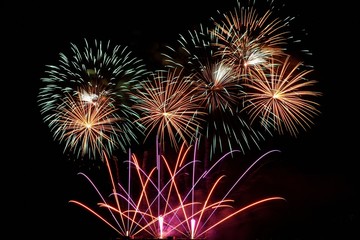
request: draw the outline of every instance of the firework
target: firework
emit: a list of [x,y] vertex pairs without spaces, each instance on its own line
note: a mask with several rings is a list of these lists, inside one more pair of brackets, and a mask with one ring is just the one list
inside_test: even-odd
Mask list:
[[194,140],[199,129],[200,123],[203,119],[199,117],[207,114],[201,110],[198,98],[194,97],[195,88],[191,84],[191,77],[182,75],[183,68],[169,68],[166,71],[160,70],[155,71],[147,81],[142,82],[142,88],[137,92],[138,103],[134,104],[133,108],[141,112],[141,115],[138,121],[146,127],[146,138],[154,131],[159,138],[164,149],[165,147],[165,141],[169,139],[172,147],[177,149],[179,140],[189,143]]
[[252,128],[240,111],[242,104],[241,96],[243,91],[238,79],[238,74],[233,64],[230,65],[222,59],[220,55],[215,55],[217,38],[213,33],[212,28],[207,28],[200,24],[196,29],[187,31],[187,34],[180,34],[177,42],[180,44],[176,47],[167,47],[171,51],[165,55],[169,66],[181,66],[187,70],[186,74],[193,75],[192,80],[196,90],[193,94],[201,99],[201,106],[207,113],[201,133],[199,142],[203,142],[210,151],[207,153],[210,158],[217,152],[229,151],[235,148],[240,147],[244,152],[254,146],[259,147],[259,142],[265,139],[264,132],[258,131]]
[[99,95],[83,90],[79,90],[77,96],[72,96],[68,94],[65,97],[63,103],[58,106],[56,117],[48,124],[54,133],[54,138],[60,142],[64,142],[65,146],[65,150],[75,153],[77,157],[87,155],[89,159],[101,157],[101,152],[103,151],[109,155],[117,145],[120,141],[119,137],[122,133],[121,126],[122,119],[117,114],[117,108],[113,105],[113,100],[106,95]]
[[281,134],[287,132],[294,136],[298,134],[299,130],[299,126],[304,129],[308,129],[313,123],[312,119],[321,112],[318,109],[319,104],[313,99],[322,93],[312,90],[313,86],[318,82],[314,80],[308,80],[307,76],[313,71],[308,69],[302,70],[302,63],[297,61],[292,61],[289,55],[282,64],[277,64],[273,63],[266,71],[254,71],[248,82],[243,85],[247,88],[245,98],[246,106],[242,110],[247,111],[253,123],[256,119],[260,119],[262,125],[268,127],[274,127]]
[[213,33],[217,40],[214,44],[217,46],[216,56],[220,55],[228,65],[232,65],[238,74],[238,78],[242,78],[250,70],[255,66],[265,66],[271,61],[283,55],[287,41],[290,37],[290,31],[286,29],[291,19],[289,18],[281,19],[274,16],[271,6],[262,13],[252,4],[246,5],[245,3],[244,6],[238,1],[237,7],[232,11],[221,15],[221,19],[214,19],[215,28]]
[[[232,193],[236,192],[237,187],[254,166],[268,155],[279,151],[275,149],[264,154],[250,165],[230,186],[223,186],[225,175],[216,176],[209,189],[202,187],[202,181],[215,172],[217,167],[230,153],[225,154],[215,162],[209,170],[200,174],[196,169],[199,159],[189,157],[191,146],[185,148],[185,144],[182,144],[176,162],[167,160],[165,156],[161,155],[161,160],[165,167],[164,180],[162,185],[156,184],[156,176],[160,174],[158,166],[147,171],[140,167],[140,162],[134,154],[125,163],[129,165],[127,189],[121,182],[115,182],[110,163],[105,155],[112,191],[107,199],[86,174],[80,173],[93,187],[101,201],[96,204],[101,208],[96,209],[78,200],[70,200],[69,202],[78,205],[91,213],[124,238],[145,238],[162,239],[171,237],[191,239],[207,238],[210,231],[245,212],[257,206],[276,201],[285,201],[284,197],[276,196],[264,197],[238,207],[233,206],[235,201],[230,198]],[[140,188],[135,191],[131,187],[133,183],[139,184]]]
[[201,72],[197,74],[193,84],[195,85],[197,90],[195,94],[201,98],[202,102],[202,106],[206,109],[208,114],[206,124],[202,133],[205,137],[207,144],[210,144],[210,151],[209,156],[213,156],[216,152],[230,151],[235,148],[241,148],[243,154],[254,145],[259,148],[258,142],[265,139],[262,133],[252,128],[240,111],[242,104],[241,96],[243,91],[242,86],[238,82],[234,69],[223,62],[216,62],[211,65],[204,67]]
[[[137,113],[132,110],[131,106],[135,100],[131,91],[137,89],[139,80],[147,74],[144,65],[140,59],[133,57],[128,48],[119,45],[111,46],[110,42],[95,41],[91,45],[85,38],[85,44],[82,49],[72,43],[70,53],[60,53],[59,65],[47,65],[46,76],[41,79],[43,84],[38,95],[38,101],[44,122],[48,124],[54,135],[55,139],[64,141],[66,146],[72,146],[73,151],[82,153],[89,152],[95,153],[96,149],[76,149],[75,146],[93,148],[106,147],[109,154],[115,146],[126,152],[129,145],[133,142],[137,142],[137,135],[143,127],[135,121],[138,117]],[[92,131],[91,134],[100,134],[97,136],[93,135],[86,141],[78,136],[69,136],[76,131],[74,126],[81,127],[70,122],[77,118],[83,124],[82,120],[95,121],[99,131]],[[101,99],[100,104],[96,104],[97,115],[93,110],[81,105],[92,102],[96,102]],[[107,138],[101,130],[100,123],[106,123]],[[112,105],[111,114],[106,114],[110,105]],[[116,118],[116,126],[112,127],[110,123],[114,123]],[[103,110],[99,109],[100,105],[107,108]],[[89,140],[94,141],[85,144]],[[64,114],[58,111],[65,111]],[[107,99],[105,104],[103,99]],[[116,108],[116,116],[114,111]],[[102,143],[99,141],[107,141]]]

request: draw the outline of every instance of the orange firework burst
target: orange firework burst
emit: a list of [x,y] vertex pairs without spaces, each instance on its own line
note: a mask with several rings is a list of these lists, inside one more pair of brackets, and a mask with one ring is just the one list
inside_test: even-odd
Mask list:
[[122,120],[116,113],[117,109],[113,104],[113,100],[104,94],[97,95],[96,93],[81,88],[75,96],[67,95],[58,109],[56,116],[50,125],[54,133],[55,138],[61,142],[65,142],[65,149],[75,152],[77,156],[85,156],[86,154],[91,158],[98,158],[103,150],[109,155],[118,143],[118,134],[122,132],[120,124]]
[[262,125],[267,127],[272,126],[282,135],[285,130],[293,136],[298,135],[298,125],[305,129],[309,128],[312,123],[312,118],[320,113],[318,108],[319,104],[310,98],[320,96],[320,92],[309,90],[317,81],[313,80],[309,80],[305,77],[313,71],[311,70],[300,70],[302,62],[292,62],[289,55],[282,64],[273,64],[263,71],[254,71],[249,79],[249,82],[243,84],[247,89],[245,97],[247,105],[243,110],[248,110],[253,123],[255,119],[260,118]]
[[200,97],[194,97],[195,88],[191,83],[191,77],[186,77],[182,75],[183,68],[169,68],[168,71],[157,70],[148,81],[144,81],[142,90],[139,90],[137,96],[140,100],[138,104],[132,105],[134,109],[140,110],[142,114],[138,121],[146,127],[147,134],[146,139],[154,130],[159,137],[163,147],[166,139],[166,134],[170,139],[170,143],[177,149],[179,139],[189,144],[194,138],[202,120],[199,116],[207,113],[202,112],[199,103]]
[[240,2],[238,2],[238,7],[233,11],[223,15],[223,21],[215,21],[216,29],[215,27],[214,34],[218,39],[218,43],[214,43],[218,48],[218,50],[214,56],[221,55],[226,63],[233,65],[239,74],[240,77],[247,72],[247,68],[255,66],[265,66],[276,56],[283,56],[283,46],[286,42],[289,31],[283,31],[288,24],[288,19],[283,20],[278,18],[272,18],[272,10],[270,9],[266,10],[263,14],[259,14],[257,10],[254,6],[240,6]]

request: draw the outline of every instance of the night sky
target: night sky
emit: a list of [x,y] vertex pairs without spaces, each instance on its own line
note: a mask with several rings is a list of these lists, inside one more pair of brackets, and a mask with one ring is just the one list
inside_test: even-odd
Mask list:
[[[8,218],[13,228],[11,238],[28,238],[40,240],[52,238],[86,240],[115,240],[116,234],[101,222],[81,208],[67,203],[71,199],[81,196],[80,189],[87,188],[78,176],[76,167],[63,155],[62,147],[54,141],[48,127],[43,122],[37,102],[37,96],[40,85],[40,78],[44,76],[45,65],[57,64],[59,52],[68,51],[71,42],[81,43],[84,38],[111,41],[115,44],[126,45],[151,68],[157,68],[159,64],[159,52],[162,46],[173,43],[180,34],[216,15],[216,10],[230,10],[236,5],[234,0],[225,0],[214,3],[203,0],[161,1],[155,3],[132,1],[123,5],[106,3],[102,1],[83,4],[65,4],[61,1],[44,3],[2,4],[3,12],[9,14],[8,18],[1,14],[5,55],[2,75],[7,87],[3,87],[5,109],[3,113],[5,146],[3,160],[11,165],[3,170],[5,189],[9,190],[9,194],[3,194],[4,207],[9,214]],[[273,147],[282,150],[281,157],[273,161],[246,183],[247,195],[266,192],[283,195],[287,200],[287,206],[255,211],[247,214],[219,235],[217,239],[233,239],[230,233],[239,232],[240,239],[359,239],[359,187],[357,173],[358,123],[357,112],[359,107],[355,92],[358,80],[358,67],[353,67],[352,58],[358,57],[358,45],[354,36],[356,27],[350,13],[351,5],[345,2],[314,7],[314,1],[285,1],[285,6],[281,13],[296,17],[297,30],[305,29],[306,34],[294,31],[303,41],[304,46],[313,53],[308,62],[314,66],[319,83],[317,87],[324,95],[319,99],[321,115],[317,117],[311,129],[301,132],[298,137],[276,136],[264,145],[264,151]],[[255,150],[246,159],[259,156],[263,151]]]

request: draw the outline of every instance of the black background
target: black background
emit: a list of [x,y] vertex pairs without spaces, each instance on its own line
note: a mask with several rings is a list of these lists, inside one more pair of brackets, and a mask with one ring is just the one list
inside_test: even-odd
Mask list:
[[[3,88],[2,114],[4,147],[3,151],[3,207],[8,216],[5,221],[11,225],[11,238],[47,239],[51,238],[74,239],[115,239],[116,235],[109,228],[82,209],[69,204],[69,200],[81,195],[78,190],[84,188],[71,165],[66,161],[61,148],[52,138],[48,128],[42,121],[36,99],[40,85],[40,78],[44,76],[45,64],[56,64],[59,52],[70,49],[70,42],[79,42],[85,38],[94,38],[111,41],[116,44],[127,45],[150,66],[157,67],[159,47],[172,41],[181,33],[204,21],[218,10],[233,9],[236,1],[226,0],[217,2],[200,0],[142,2],[136,1],[108,3],[104,1],[92,3],[65,3],[61,1],[41,3],[2,3],[2,35],[3,43],[2,80],[5,84]],[[305,0],[301,1],[285,1],[285,15],[295,16],[299,29],[306,29],[307,34],[301,36],[305,45],[313,54],[310,61],[316,70],[320,91],[324,93],[320,100],[322,114],[316,120],[316,125],[296,138],[276,138],[269,143],[269,148],[274,146],[283,150],[285,158],[275,161],[251,182],[247,183],[248,194],[266,191],[284,196],[288,201],[288,208],[276,214],[261,210],[245,215],[237,222],[221,228],[215,239],[354,239],[359,236],[359,188],[357,171],[358,153],[358,112],[359,108],[356,89],[358,85],[358,45],[356,35],[358,21],[352,13],[353,6],[345,1],[332,3]],[[256,151],[252,157],[257,156],[262,152]]]

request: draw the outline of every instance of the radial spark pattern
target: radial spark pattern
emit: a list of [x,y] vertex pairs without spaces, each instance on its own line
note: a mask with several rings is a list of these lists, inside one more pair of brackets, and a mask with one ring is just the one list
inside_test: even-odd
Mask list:
[[314,99],[322,94],[314,90],[313,86],[318,81],[312,80],[308,80],[307,77],[313,70],[301,70],[302,65],[301,62],[292,61],[289,55],[283,64],[273,64],[265,71],[260,71],[254,72],[248,82],[243,85],[246,87],[246,107],[242,109],[248,111],[251,120],[260,119],[263,126],[270,127],[274,127],[281,134],[287,132],[294,136],[298,135],[299,128],[308,129],[313,123],[312,119],[321,112],[318,109],[319,105]]
[[116,114],[117,110],[113,104],[113,100],[105,95],[101,95],[94,99],[91,93],[79,90],[79,94],[73,97],[69,94],[64,98],[64,102],[58,107],[56,118],[49,124],[54,133],[55,139],[65,143],[65,150],[74,152],[78,156],[84,156],[86,155],[90,158],[99,158],[103,150],[108,156],[116,146],[117,148],[119,142],[121,142],[120,136],[122,132],[119,123],[121,123],[121,118]]
[[[59,139],[59,134],[63,135],[62,139],[68,135],[66,142],[73,138],[77,142],[81,141],[76,137],[72,137],[67,133],[63,131],[69,130],[69,121],[64,121],[63,117],[73,111],[77,111],[82,108],[81,106],[88,98],[88,101],[95,101],[98,99],[107,99],[108,103],[103,103],[100,105],[107,108],[110,103],[116,110],[116,117],[112,116],[109,119],[116,119],[117,125],[113,127],[113,137],[108,138],[103,136],[101,132],[92,132],[92,134],[100,134],[97,137],[93,136],[97,143],[81,145],[83,147],[108,146],[107,152],[110,153],[115,142],[112,140],[106,143],[99,143],[100,139],[104,141],[117,138],[117,142],[116,146],[120,148],[125,152],[130,144],[137,141],[137,131],[143,127],[133,120],[139,118],[136,112],[131,109],[131,106],[135,100],[130,91],[137,88],[139,80],[147,74],[145,67],[140,59],[133,57],[128,48],[117,45],[113,47],[109,42],[104,43],[96,40],[91,44],[85,38],[85,44],[82,49],[72,43],[70,53],[60,53],[60,57],[58,65],[47,65],[46,76],[41,79],[43,84],[38,95],[38,101],[44,121],[48,124],[54,135],[54,139]],[[110,131],[111,127],[109,124],[114,121],[107,119],[101,121],[108,123],[107,130]],[[79,152],[94,152],[94,149],[89,150],[83,149]],[[66,146],[77,146],[77,143],[67,143]],[[75,104],[79,109],[67,109],[67,107],[73,107]],[[98,104],[97,109],[101,112],[107,112],[108,109],[100,110]],[[65,111],[64,114],[59,113],[59,109]],[[120,131],[122,136],[115,137]],[[90,114],[93,118],[94,111]],[[71,101],[71,103],[66,103],[66,101]],[[73,98],[68,96],[76,96]],[[89,109],[81,109],[84,111]],[[112,114],[108,114],[106,118]]]
[[201,116],[205,114],[200,107],[198,98],[194,97],[195,88],[191,83],[191,77],[182,76],[183,68],[170,68],[166,71],[158,70],[147,80],[142,83],[142,89],[139,90],[137,96],[141,100],[132,107],[141,112],[141,116],[139,122],[146,127],[147,137],[155,131],[164,148],[167,138],[173,147],[177,148],[179,140],[189,143],[194,140],[199,127],[202,120]]
[[290,35],[290,31],[286,28],[290,20],[289,18],[283,19],[274,16],[271,6],[262,13],[251,3],[243,6],[238,0],[238,5],[233,10],[223,14],[221,18],[214,21],[216,26],[213,33],[219,42],[215,43],[218,49],[215,55],[221,55],[225,62],[235,68],[240,78],[255,66],[265,66],[273,59],[284,54],[284,48]]

